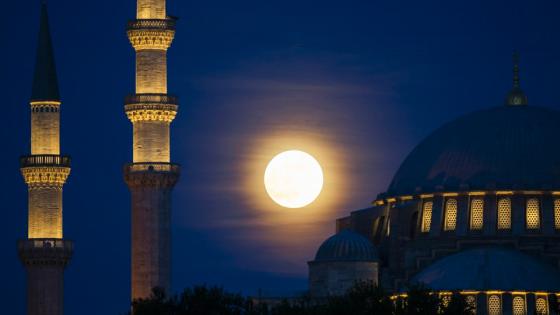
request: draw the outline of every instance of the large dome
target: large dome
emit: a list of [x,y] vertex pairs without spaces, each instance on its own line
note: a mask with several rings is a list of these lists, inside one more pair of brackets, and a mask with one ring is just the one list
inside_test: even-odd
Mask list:
[[440,259],[413,277],[411,284],[423,284],[432,289],[438,291],[472,290],[476,291],[499,290],[510,291],[514,290],[536,292],[536,291],[557,292],[560,288],[560,274],[556,268],[518,251],[496,247],[490,247],[466,250]]
[[560,112],[540,107],[528,106],[502,106],[469,114],[441,127],[424,140],[412,151],[399,168],[387,192],[389,196],[406,195],[439,191],[492,190],[560,190],[560,146],[557,139],[560,135]]
[[375,247],[368,239],[357,233],[348,230],[344,230],[330,237],[321,245],[317,252],[315,259],[316,262],[324,262],[328,261],[332,262],[339,261],[378,261],[378,255],[377,250]]

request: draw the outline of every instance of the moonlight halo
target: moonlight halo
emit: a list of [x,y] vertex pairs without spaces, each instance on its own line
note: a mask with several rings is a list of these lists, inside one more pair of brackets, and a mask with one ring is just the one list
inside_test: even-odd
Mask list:
[[264,178],[264,182],[266,190],[271,199],[281,206],[288,208],[302,208],[312,203],[319,195],[323,187],[323,171],[318,161],[312,156],[305,152],[297,150],[289,150],[281,153],[275,156],[269,163],[265,171]]

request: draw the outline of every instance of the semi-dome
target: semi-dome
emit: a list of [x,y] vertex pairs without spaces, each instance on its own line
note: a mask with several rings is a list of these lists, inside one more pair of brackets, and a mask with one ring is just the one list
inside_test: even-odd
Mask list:
[[376,248],[368,239],[357,233],[348,230],[344,230],[327,239],[319,248],[316,254],[315,261],[318,262],[324,262],[329,261],[333,262],[338,261],[378,261],[378,253]]
[[560,273],[558,269],[521,252],[503,248],[491,247],[466,250],[440,259],[429,266],[412,278],[411,283],[416,284],[423,284],[436,291],[455,291],[459,290],[486,291],[491,290],[510,291],[547,292],[560,292]]
[[502,106],[469,114],[443,126],[431,134],[412,151],[402,164],[394,177],[387,194],[392,196],[441,191],[489,190],[560,190],[560,147],[557,143],[557,138],[560,133],[560,111],[532,106]]

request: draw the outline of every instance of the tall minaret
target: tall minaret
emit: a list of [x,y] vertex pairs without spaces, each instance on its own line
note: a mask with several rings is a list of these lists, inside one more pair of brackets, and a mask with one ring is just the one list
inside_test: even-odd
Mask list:
[[46,5],[43,1],[41,12],[39,37],[35,73],[33,84],[31,102],[31,155],[21,157],[21,171],[28,188],[28,239],[18,241],[18,252],[27,272],[27,314],[32,315],[63,315],[63,277],[64,270],[73,253],[73,242],[63,239],[62,188],[70,172],[70,157],[60,155],[60,100]]
[[148,297],[155,286],[170,291],[171,256],[171,192],[179,177],[179,166],[170,162],[170,125],[176,115],[178,107],[177,98],[167,95],[167,50],[170,46],[175,34],[175,19],[166,16],[166,0],[137,0],[137,19],[128,23],[128,37],[136,52],[136,94],[126,98],[125,105],[126,114],[133,125],[133,163],[126,165],[124,169],[124,176],[131,193],[132,221],[132,255],[131,277],[132,299]]

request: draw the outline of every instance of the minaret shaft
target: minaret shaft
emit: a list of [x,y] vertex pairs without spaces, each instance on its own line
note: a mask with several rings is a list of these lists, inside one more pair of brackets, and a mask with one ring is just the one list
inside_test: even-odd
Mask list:
[[45,154],[52,155],[60,155],[60,125],[59,102],[43,102],[32,102],[31,125],[31,155],[38,155]]
[[137,5],[137,19],[166,19],[166,0],[138,0]]
[[128,36],[136,52],[136,94],[127,98],[125,108],[126,113],[133,125],[133,163],[125,166],[124,176],[131,192],[132,219],[131,280],[132,300],[150,296],[153,287],[159,287],[169,292],[171,275],[171,196],[172,190],[179,177],[179,166],[171,164],[170,145],[170,126],[177,112],[177,98],[167,95],[167,51],[171,44],[175,33],[175,21],[167,17],[165,0],[137,0],[137,19],[129,23]]

